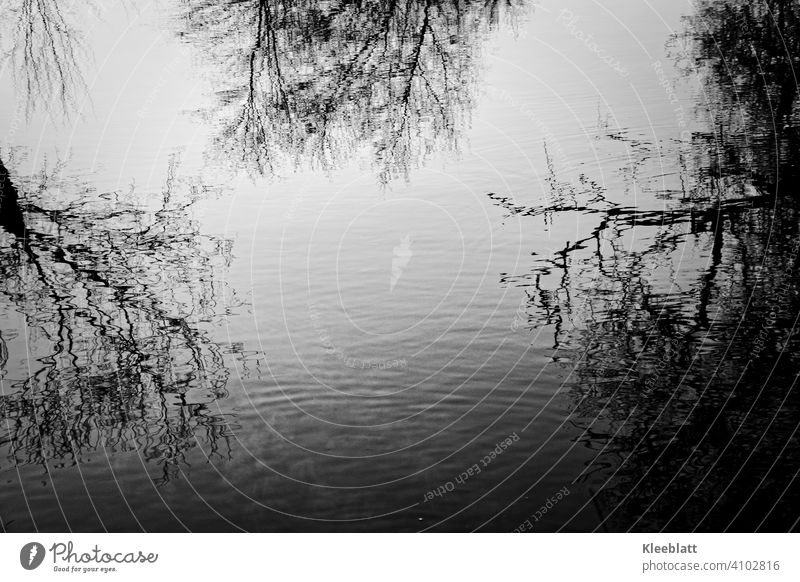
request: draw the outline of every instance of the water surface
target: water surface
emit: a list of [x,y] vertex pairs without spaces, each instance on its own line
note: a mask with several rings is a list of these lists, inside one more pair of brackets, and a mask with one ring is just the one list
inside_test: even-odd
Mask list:
[[798,228],[796,201],[798,9],[794,3],[699,2],[682,4],[479,2],[237,2],[113,3],[91,10],[68,2],[20,0],[3,26],[0,242],[0,523],[6,531],[464,531],[791,530],[798,524],[797,274]]

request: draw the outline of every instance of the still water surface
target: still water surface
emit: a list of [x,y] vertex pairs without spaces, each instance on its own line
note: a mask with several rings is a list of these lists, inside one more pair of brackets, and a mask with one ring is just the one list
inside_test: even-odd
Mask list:
[[529,519],[536,531],[780,530],[797,528],[799,488],[797,365],[797,85],[794,79],[800,13],[793,3],[597,3],[391,2],[221,2],[111,3],[91,9],[68,2],[14,2],[2,33],[0,264],[0,523],[5,531],[208,531],[513,530]]

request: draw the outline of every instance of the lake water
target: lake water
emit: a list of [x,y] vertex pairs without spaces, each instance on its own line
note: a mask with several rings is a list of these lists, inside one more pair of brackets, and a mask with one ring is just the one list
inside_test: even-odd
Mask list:
[[798,529],[800,495],[798,363],[798,109],[794,65],[800,55],[800,10],[790,1],[751,6],[746,2],[430,2],[271,2],[110,2],[96,5],[51,0],[12,7],[2,31],[0,269],[0,524],[5,531],[741,531]]

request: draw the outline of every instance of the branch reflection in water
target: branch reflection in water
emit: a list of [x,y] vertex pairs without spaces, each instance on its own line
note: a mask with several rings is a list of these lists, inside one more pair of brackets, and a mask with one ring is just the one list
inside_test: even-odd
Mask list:
[[79,183],[62,180],[58,167],[27,180],[13,182],[5,165],[0,164],[2,186],[0,265],[3,317],[17,311],[22,325],[3,334],[3,391],[0,414],[7,419],[0,445],[15,463],[77,462],[82,454],[100,448],[116,451],[139,450],[144,458],[162,465],[164,482],[176,474],[183,453],[200,439],[208,455],[229,455],[227,419],[212,410],[211,403],[225,396],[229,373],[223,348],[209,339],[209,328],[218,318],[225,289],[221,277],[229,260],[230,241],[203,236],[190,216],[192,206],[203,193],[198,185],[179,176],[177,159],[172,159],[164,187],[153,209],[147,209],[147,196],[139,191],[99,193]]
[[75,12],[76,7],[57,0],[21,0],[3,5],[4,15],[0,30],[0,45],[13,64],[10,68],[20,92],[25,96],[27,114],[31,114],[37,106],[47,107],[53,111],[66,112],[74,108],[76,99],[88,92],[80,63],[90,57],[83,42],[79,26],[80,18]]
[[[698,124],[682,140],[655,142],[641,132],[598,126],[600,140],[626,148],[625,187],[645,194],[634,207],[611,195],[589,168],[576,176],[561,170],[556,143],[546,134],[542,206],[525,206],[497,189],[487,197],[500,211],[549,228],[558,215],[592,222],[591,234],[562,242],[552,254],[536,249],[529,269],[501,275],[500,285],[518,287],[525,302],[514,316],[514,328],[547,328],[552,362],[561,367],[572,409],[562,411],[594,458],[584,466],[567,466],[570,496],[546,519],[564,518],[555,527],[626,529],[788,529],[798,500],[797,396],[794,386],[799,353],[793,319],[799,308],[796,260],[800,232],[796,200],[798,129],[794,55],[800,53],[797,3],[774,0],[756,5],[739,0],[697,3],[684,33],[671,39],[679,66],[701,85]],[[175,158],[156,198],[139,189],[102,193],[64,177],[60,166],[30,178],[13,174],[18,165],[12,151],[2,152],[0,214],[0,305],[5,321],[17,316],[21,324],[0,334],[1,414],[10,421],[0,439],[4,457],[19,465],[74,463],[91,450],[135,451],[162,467],[161,483],[177,476],[187,451],[200,443],[210,455],[230,456],[230,418],[211,408],[227,394],[230,349],[210,339],[232,292],[219,283],[230,259],[231,242],[203,235],[191,215],[194,204],[206,193],[201,185],[181,176]],[[220,160],[270,178],[309,168],[326,172],[365,158],[382,185],[405,177],[440,151],[459,152],[475,106],[483,46],[500,21],[518,22],[532,5],[523,1],[299,2],[182,0],[174,26],[215,78],[215,104],[203,113],[215,131],[214,149]],[[67,109],[85,89],[77,62],[80,36],[55,2],[21,2],[12,51],[30,98]],[[375,514],[409,529],[418,525],[412,510],[393,516],[384,502],[410,490],[406,483],[372,498],[358,487],[346,504],[338,489],[307,493],[294,482],[264,490],[300,514],[317,502],[321,517],[347,520]],[[520,523],[519,515],[532,515],[542,501],[520,494],[515,516],[501,515],[502,501],[475,505],[475,513],[447,526],[465,528]],[[348,434],[336,442],[326,426],[318,440],[339,454],[357,440]],[[429,510],[431,521],[467,506],[452,495],[450,509]],[[511,450],[503,460],[521,467],[527,462]],[[443,443],[442,452],[462,447],[463,441]],[[525,380],[538,372],[523,360]],[[301,456],[297,466],[314,466],[311,457]],[[49,21],[59,36],[42,35]],[[343,470],[320,464],[319,474]],[[278,527],[272,521],[256,522],[254,527]],[[248,509],[229,508],[236,520]],[[528,487],[523,478],[508,487]],[[231,498],[223,487],[218,500]]]
[[[227,350],[210,339],[211,329],[235,297],[222,281],[231,257],[231,241],[203,235],[192,215],[195,204],[211,193],[200,183],[180,175],[179,156],[170,157],[163,189],[157,195],[132,186],[126,191],[98,192],[84,182],[65,177],[65,165],[59,164],[30,177],[12,176],[13,162],[20,149],[11,147],[0,156],[0,305],[4,320],[19,319],[19,326],[0,335],[0,415],[6,420],[0,434],[0,451],[16,465],[70,466],[89,452],[104,449],[110,452],[136,451],[146,460],[162,467],[158,485],[178,476],[185,451],[200,444],[209,458],[229,458],[230,419],[213,410],[213,401],[226,396],[230,364],[225,358],[237,353],[236,345]],[[78,7],[51,0],[24,0],[8,8],[3,33],[23,108],[28,116],[45,109],[53,119],[69,120],[87,91],[81,64],[88,59],[82,40]],[[6,138],[13,139],[16,125]]]
[[688,143],[652,143],[623,131],[602,131],[604,138],[625,142],[630,153],[628,185],[661,197],[665,207],[642,208],[610,204],[583,175],[578,183],[558,179],[552,162],[548,182],[554,202],[538,209],[521,206],[499,194],[489,194],[494,203],[509,213],[533,218],[574,211],[596,218],[592,235],[538,260],[529,273],[504,275],[502,283],[523,288],[527,298],[516,325],[553,330],[552,359],[563,367],[575,405],[570,421],[582,431],[581,441],[597,455],[576,480],[593,488],[592,502],[602,516],[599,526],[612,530],[661,528],[678,531],[693,529],[787,530],[800,497],[793,483],[800,466],[796,445],[798,398],[795,386],[800,350],[795,330],[799,285],[796,263],[800,237],[796,192],[800,184],[795,153],[799,151],[795,60],[800,51],[800,10],[795,2],[753,3],[733,0],[698,4],[696,15],[686,18],[686,31],[670,41],[678,65],[685,67],[687,78],[698,79],[706,99],[695,111],[705,130],[692,131]]
[[301,166],[331,170],[361,154],[370,158],[381,182],[408,176],[409,170],[424,163],[435,151],[457,151],[475,100],[483,38],[503,20],[513,25],[531,6],[522,0],[436,0],[344,2],[254,0],[246,2],[186,0],[183,37],[200,48],[204,59],[213,64],[219,104],[208,115],[220,129],[216,142],[222,160],[235,160],[254,173],[278,176]]

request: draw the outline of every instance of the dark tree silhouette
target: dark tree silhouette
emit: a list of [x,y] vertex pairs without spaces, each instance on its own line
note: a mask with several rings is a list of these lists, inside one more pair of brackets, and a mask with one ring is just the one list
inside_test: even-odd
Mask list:
[[737,175],[748,171],[761,190],[772,190],[785,180],[797,181],[797,165],[794,160],[798,145],[798,85],[797,56],[800,52],[800,6],[797,2],[784,0],[768,0],[752,2],[726,0],[722,2],[702,2],[697,7],[696,14],[686,19],[686,31],[676,39],[693,48],[689,56],[697,65],[687,69],[686,74],[702,76],[704,90],[709,98],[703,109],[711,131],[695,137],[705,140],[708,146],[705,164],[710,176]]
[[[796,509],[800,498],[797,412],[800,408],[794,376],[800,368],[796,318],[800,310],[800,278],[795,265],[800,237],[797,197],[797,83],[793,66],[798,51],[797,2],[701,2],[680,39],[690,48],[691,75],[698,75],[709,100],[696,111],[709,129],[695,132],[685,153],[677,145],[640,143],[621,133],[607,137],[627,141],[635,164],[647,163],[657,150],[680,159],[665,162],[682,176],[683,192],[672,193],[665,212],[610,205],[583,175],[576,183],[558,178],[550,163],[550,205],[524,208],[497,194],[490,195],[505,211],[532,217],[576,211],[595,219],[595,230],[585,240],[571,241],[551,256],[540,256],[527,274],[504,274],[502,282],[525,289],[529,326],[553,329],[553,358],[572,374],[569,383],[575,406],[570,419],[597,457],[578,478],[596,491],[587,516],[600,507],[602,527],[612,530],[785,530],[798,527]],[[660,184],[640,184],[657,190]]]

